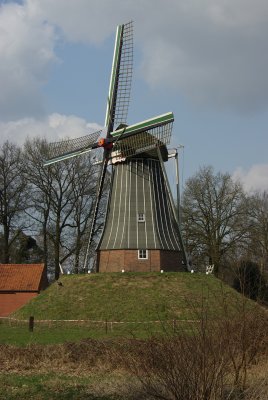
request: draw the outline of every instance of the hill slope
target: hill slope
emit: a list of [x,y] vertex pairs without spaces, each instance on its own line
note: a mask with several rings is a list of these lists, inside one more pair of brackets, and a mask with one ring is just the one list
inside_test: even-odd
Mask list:
[[205,304],[212,314],[221,314],[226,298],[229,299],[227,304],[231,304],[235,307],[240,305],[242,297],[232,289],[213,276],[209,276],[202,274],[176,273],[126,273],[118,274],[65,275],[60,278],[61,286],[56,281],[45,291],[14,314],[18,318],[24,319],[32,315],[37,319],[81,319],[107,321],[146,321],[176,319],[192,319],[196,317],[198,311]]

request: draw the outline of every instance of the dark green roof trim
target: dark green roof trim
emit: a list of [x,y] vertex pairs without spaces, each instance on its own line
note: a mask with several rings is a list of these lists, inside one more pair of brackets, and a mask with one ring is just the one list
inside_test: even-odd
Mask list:
[[124,134],[129,134],[136,133],[141,131],[145,131],[164,124],[171,123],[174,121],[174,116],[172,112],[168,112],[168,113],[143,121],[139,123],[122,128],[111,133],[112,136],[115,137],[120,136]]

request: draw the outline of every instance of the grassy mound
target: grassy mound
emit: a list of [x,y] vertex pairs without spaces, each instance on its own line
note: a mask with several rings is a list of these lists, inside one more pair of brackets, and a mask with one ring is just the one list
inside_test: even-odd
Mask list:
[[[153,335],[161,335],[168,330],[174,332],[179,329],[190,330],[189,326],[196,325],[203,317],[211,319],[239,315],[245,305],[253,303],[246,300],[238,293],[214,277],[201,274],[177,273],[119,273],[113,274],[70,275],[62,276],[58,282],[52,283],[50,287],[13,314],[14,320],[0,321],[0,343],[23,345],[35,343],[46,344],[73,342],[88,338],[97,339],[112,337],[126,337],[147,338]],[[31,315],[35,317],[34,332],[30,332],[28,328],[28,320]]]
[[119,273],[113,274],[67,275],[61,277],[60,282],[55,282],[45,291],[14,314],[16,318],[24,319],[32,315],[37,319],[51,319],[64,320],[79,319],[105,321],[139,322],[176,319],[181,320],[194,318],[195,311],[201,308],[205,301],[213,313],[220,313],[219,305],[226,297],[234,304],[240,301],[241,296],[233,290],[214,277],[201,274],[177,273]]
[[[234,390],[247,387],[251,397],[245,395],[244,400],[267,399],[267,380],[263,380],[267,368],[267,316],[259,306],[246,299],[214,277],[200,274],[176,273],[160,274],[156,273],[138,274],[117,274],[63,276],[60,280],[61,284],[54,283],[44,292],[13,315],[18,319],[0,323],[0,398],[69,399],[73,398],[99,400],[146,398],[146,394],[155,388],[165,394],[187,392],[182,398],[201,398],[205,383],[212,393],[234,394]],[[59,321],[65,319],[100,320],[100,329],[85,321],[75,322]],[[29,332],[27,319],[32,314],[36,321],[33,332]],[[154,329],[153,327],[166,328],[166,320],[171,320],[171,331]],[[261,355],[265,361],[258,366],[256,362]],[[118,330],[119,326],[129,326],[129,331]],[[264,375],[260,375],[258,369],[251,370],[253,362]],[[141,328],[146,325],[152,327],[147,332]],[[137,380],[140,374],[147,379]],[[161,324],[151,323],[161,319]],[[193,395],[190,390],[197,390]]]

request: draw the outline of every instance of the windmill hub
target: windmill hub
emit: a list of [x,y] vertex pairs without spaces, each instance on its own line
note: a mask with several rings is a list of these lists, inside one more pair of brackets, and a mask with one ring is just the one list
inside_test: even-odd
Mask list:
[[112,141],[108,138],[100,138],[98,141],[98,146],[101,147],[102,147],[107,150],[111,150],[113,146],[113,145]]

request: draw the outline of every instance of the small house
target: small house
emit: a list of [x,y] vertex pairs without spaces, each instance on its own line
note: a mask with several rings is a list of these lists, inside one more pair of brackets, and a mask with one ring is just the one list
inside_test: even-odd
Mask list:
[[0,317],[8,316],[9,315],[21,307],[31,299],[35,297],[48,286],[48,282],[45,265],[43,264],[0,264]]

